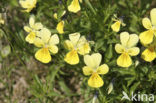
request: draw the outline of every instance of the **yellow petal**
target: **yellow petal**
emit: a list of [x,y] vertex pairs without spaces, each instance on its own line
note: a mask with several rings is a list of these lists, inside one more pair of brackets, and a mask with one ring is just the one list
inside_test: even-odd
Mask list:
[[30,27],[26,26],[24,26],[24,30],[28,33],[32,31]]
[[72,65],[78,64],[79,62],[79,57],[76,50],[71,50],[71,51],[67,53],[64,59],[66,62]]
[[57,13],[54,13],[53,16],[55,19],[59,19],[57,17]]
[[127,43],[127,47],[130,47],[128,48],[133,47],[138,43],[139,39],[138,35],[134,34],[130,34],[132,35],[129,35],[129,39]]
[[23,11],[29,12],[36,6],[37,0],[24,0],[26,1],[20,0],[19,2],[21,6],[26,10]]
[[156,53],[154,49],[154,47],[150,47],[146,49],[145,49],[142,54],[141,56],[145,61],[149,62],[153,61],[156,57]]
[[49,45],[48,48],[49,49],[51,53],[56,54],[58,51],[58,47],[55,45]]
[[129,33],[127,32],[124,32],[120,33],[120,40],[122,45],[126,47],[127,45],[127,43],[129,39]]
[[30,32],[26,37],[25,40],[31,44],[34,43],[34,38],[35,40],[36,34],[34,32]]
[[82,46],[86,43],[87,43],[87,41],[85,37],[83,36],[82,36],[78,39],[77,37],[78,42],[77,43],[77,47],[81,47]]
[[125,48],[120,44],[116,44],[115,47],[116,52],[120,54],[124,52],[125,52]]
[[132,63],[131,57],[127,54],[129,53],[124,53],[120,55],[117,60],[117,65],[123,67],[129,67]]
[[93,73],[89,79],[88,81],[88,85],[91,87],[98,88],[102,86],[103,86],[104,83],[102,79],[97,73]]
[[82,55],[88,54],[91,50],[89,44],[90,43],[85,43],[85,44],[78,48],[78,53]]
[[108,65],[106,64],[104,64],[102,65],[96,69],[96,72],[99,74],[104,74],[108,73],[109,69]]
[[116,21],[115,23],[111,25],[112,30],[116,32],[119,32],[121,23],[120,21]]
[[91,68],[96,68],[100,65],[102,57],[100,53],[95,53],[91,55],[85,55],[84,57],[84,61],[87,66]]
[[44,63],[49,63],[51,60],[51,56],[48,50],[48,48],[41,48],[43,49],[39,49],[35,54],[35,58],[41,62]]
[[139,36],[141,43],[145,44],[143,45],[150,44],[153,40],[154,33],[153,30],[150,30],[142,32]]
[[53,34],[55,35],[52,35],[49,41],[50,46],[51,45],[55,45],[59,43],[59,38],[57,34]]
[[156,26],[156,8],[155,8],[151,10],[150,14],[151,20],[153,25]]
[[130,56],[135,56],[139,54],[140,50],[138,47],[133,47],[129,49],[127,50],[129,51],[127,51]]
[[89,55],[85,55],[84,57],[84,61],[87,66],[91,68],[95,68],[95,66],[93,58]]
[[69,34],[69,38],[73,44],[75,46],[76,46],[78,41],[79,41],[80,37],[80,33],[71,33],[73,34]]
[[39,39],[41,38],[36,37],[34,40],[34,45],[38,47],[43,47],[45,45],[43,41],[44,40]]
[[152,27],[152,26],[151,22],[149,18],[144,18],[142,21],[143,26],[147,29],[151,29]]
[[69,50],[72,50],[74,47],[71,41],[67,40],[64,42],[64,44],[65,48]]
[[94,64],[96,68],[100,65],[102,59],[102,55],[99,53],[95,53],[91,55],[92,58],[94,62]]
[[33,28],[35,23],[35,16],[33,15],[31,15],[29,19],[29,24],[31,28]]
[[24,8],[28,8],[28,2],[21,0],[19,2],[19,4]]
[[87,66],[83,67],[83,74],[86,75],[91,75],[93,73],[93,69]]
[[64,32],[64,21],[60,21],[57,25],[57,27],[56,28],[59,33],[59,34],[63,34]]
[[38,22],[39,23],[35,23],[34,28],[35,30],[39,30],[43,28],[43,25],[42,24]]
[[68,5],[68,10],[71,12],[76,13],[81,9],[80,6],[79,1],[77,0],[73,0],[69,6]]
[[45,28],[41,29],[41,30],[38,35],[43,41],[44,43],[48,43],[48,42],[50,39],[51,33],[49,29]]

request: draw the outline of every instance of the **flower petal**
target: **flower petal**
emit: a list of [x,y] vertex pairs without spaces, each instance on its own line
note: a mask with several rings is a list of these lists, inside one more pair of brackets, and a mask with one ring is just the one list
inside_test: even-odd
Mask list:
[[79,41],[80,37],[80,33],[71,33],[73,34],[69,34],[69,38],[73,44],[75,46],[76,46],[78,41]]
[[87,66],[84,66],[83,69],[83,74],[86,75],[91,75],[93,73],[93,69]]
[[39,32],[38,36],[45,42],[43,43],[48,43],[48,42],[50,39],[51,33],[49,29],[45,28],[44,28]]
[[102,65],[96,69],[96,72],[99,74],[104,74],[108,73],[109,69],[108,65],[106,64],[104,64]]
[[156,26],[156,8],[155,8],[151,10],[150,14],[151,20],[153,25]]
[[142,54],[141,56],[145,61],[149,62],[153,61],[156,57],[156,53],[154,49],[154,47],[150,47],[146,49],[145,49]]
[[95,66],[93,58],[89,55],[85,55],[84,57],[84,61],[87,66],[91,68],[95,68]]
[[24,26],[24,30],[28,33],[32,31],[30,27],[26,26]]
[[59,34],[63,34],[64,32],[64,21],[60,21],[57,25],[57,27],[56,28],[59,33]]
[[129,53],[124,53],[120,55],[117,60],[117,65],[123,67],[129,67],[132,63],[131,57],[127,54]]
[[89,79],[88,81],[88,85],[91,87],[98,88],[102,86],[103,86],[104,83],[102,79],[97,73],[93,73]]
[[35,58],[41,62],[44,63],[49,63],[51,60],[51,56],[48,50],[48,48],[41,48],[43,49],[39,49],[35,54]]
[[51,53],[56,54],[58,51],[58,47],[55,45],[49,45],[48,48],[49,49]]
[[55,35],[52,35],[49,41],[50,46],[51,45],[55,45],[59,43],[59,38],[57,34],[53,34]]
[[85,43],[85,44],[78,48],[78,53],[82,55],[88,54],[91,50],[89,44],[90,43]]
[[72,50],[74,47],[71,41],[67,40],[64,42],[64,44],[65,48],[69,50]]
[[129,35],[129,39],[127,43],[127,47],[130,47],[128,48],[133,47],[138,43],[139,39],[138,35],[134,34],[130,34],[132,35]]
[[116,44],[115,47],[116,52],[120,54],[124,52],[125,50],[125,48],[120,44]]
[[43,25],[42,24],[38,22],[39,23],[35,23],[34,28],[35,30],[39,30],[43,28]]
[[79,57],[76,50],[71,50],[71,51],[67,53],[64,59],[66,62],[72,65],[78,64],[79,62]]
[[129,39],[129,33],[127,32],[124,32],[120,33],[120,40],[122,45],[126,47],[127,45],[127,43]]
[[92,58],[94,62],[94,64],[96,68],[100,65],[102,59],[102,55],[99,53],[95,53],[91,55]]
[[77,13],[81,8],[80,7],[79,0],[73,0],[69,6],[68,5],[68,9],[70,12]]
[[120,21],[116,21],[115,23],[111,25],[112,30],[116,32],[119,32],[121,24],[121,22]]
[[44,40],[39,39],[41,38],[36,37],[34,40],[34,45],[37,47],[43,47],[45,45],[43,41]]
[[102,57],[100,53],[95,53],[91,55],[85,55],[84,57],[84,61],[87,66],[91,68],[96,68],[100,65]]
[[26,37],[25,40],[31,44],[34,43],[35,37],[36,39],[36,34],[34,32],[30,32]]
[[145,44],[143,45],[150,44],[153,40],[154,33],[153,30],[150,30],[142,32],[139,36],[141,43]]
[[129,49],[128,50],[128,54],[131,56],[135,56],[139,54],[140,50],[138,47],[133,47]]
[[147,29],[151,29],[152,27],[152,26],[151,22],[149,18],[144,18],[142,21],[143,26]]
[[33,15],[31,15],[29,19],[29,24],[31,28],[33,28],[35,23],[35,16]]

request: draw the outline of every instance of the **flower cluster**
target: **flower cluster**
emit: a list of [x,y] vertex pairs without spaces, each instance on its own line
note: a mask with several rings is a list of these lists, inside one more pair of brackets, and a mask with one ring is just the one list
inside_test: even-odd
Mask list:
[[[90,56],[91,49],[89,41],[83,36],[78,32],[74,32],[76,33],[69,34],[69,40],[67,40],[63,41],[64,45],[64,48],[68,50],[68,52],[64,57],[64,61],[70,65],[74,65],[78,64],[80,61],[79,55],[84,57],[84,63],[87,65],[82,68],[83,74],[87,76],[91,75],[88,81],[88,85],[91,87],[98,88],[102,86],[103,86],[104,82],[100,75],[104,75],[104,74],[108,73],[109,69],[108,65],[104,64],[100,65],[102,60],[102,55],[99,53],[92,53]],[[147,31],[143,32],[138,36],[137,34],[130,34],[127,32],[121,32],[120,35],[120,42],[122,43],[117,43],[115,46],[115,50],[118,54],[122,54],[118,57],[117,61],[117,65],[121,67],[130,67],[133,63],[131,56],[136,56],[140,53],[140,49],[136,46],[140,39],[141,43],[148,48],[144,50],[141,57],[146,61],[150,62],[156,58],[156,52],[155,50],[156,46],[156,42],[155,38],[156,34],[156,8],[151,10],[151,22],[148,18],[144,18],[142,21],[143,25],[146,29],[149,29]],[[58,50],[57,44],[59,44],[59,37],[56,33],[52,35],[50,30],[45,27],[39,22],[35,22],[35,16],[31,15],[29,19],[29,24],[28,26],[24,26],[24,29],[28,34],[25,39],[28,43],[33,44],[37,47],[40,48],[35,54],[35,58],[41,62],[44,63],[49,63],[52,59],[51,55],[58,53],[59,49]],[[20,0],[20,5],[24,8],[26,12],[29,12],[36,6],[37,0]],[[79,0],[72,0],[70,4],[67,6],[69,12],[75,13],[79,12],[81,9],[79,2]],[[55,19],[58,20],[58,24],[56,26],[56,30],[57,30],[59,34],[65,34],[64,28],[66,23],[64,20],[58,19],[58,17],[57,13],[55,13],[54,16]],[[125,25],[121,19],[117,19],[113,20],[116,22],[111,25],[112,30],[116,32],[119,32],[121,28],[120,27],[121,25]],[[61,17],[66,14],[66,11],[63,11],[61,15],[60,14]]]

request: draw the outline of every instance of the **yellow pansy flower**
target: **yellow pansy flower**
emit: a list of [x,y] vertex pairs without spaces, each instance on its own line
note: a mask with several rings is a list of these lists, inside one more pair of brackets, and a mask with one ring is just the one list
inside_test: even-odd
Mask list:
[[118,32],[119,32],[121,25],[124,26],[127,24],[123,23],[122,19],[117,18],[117,15],[114,15],[113,21],[114,21],[116,22],[112,24],[111,27],[113,31]]
[[71,4],[68,6],[68,10],[71,12],[76,13],[81,9],[79,2],[79,0],[72,0]]
[[80,37],[80,33],[72,33],[74,34],[69,34],[69,39],[71,40],[66,40],[64,44],[66,49],[70,50],[66,55],[64,59],[66,62],[72,65],[78,64],[79,62],[79,58],[78,54],[83,55],[88,54],[90,51],[91,50],[88,42],[84,36]]
[[32,9],[36,7],[37,0],[20,0],[19,3],[22,7],[22,8],[26,9],[23,11],[27,12],[30,12]]
[[142,22],[143,26],[148,30],[143,32],[142,32],[139,37],[142,44],[146,45],[152,43],[154,36],[155,35],[156,37],[156,8],[155,8],[151,10],[150,15],[151,20],[148,18],[147,17],[142,20]]
[[0,24],[4,24],[5,21],[4,20],[2,17],[2,14],[0,12]]
[[121,24],[121,21],[120,20],[116,20],[114,24],[111,25],[112,30],[116,32],[119,32]]
[[149,62],[153,61],[156,57],[156,49],[155,51],[156,47],[156,44],[152,44],[148,46],[143,52],[141,56],[145,61]]
[[57,27],[56,28],[59,33],[59,34],[63,34],[64,32],[64,21],[60,21],[57,25]]
[[34,39],[35,39],[40,29],[41,30],[43,27],[44,26],[40,23],[39,22],[35,23],[35,18],[32,14],[29,19],[29,26],[24,26],[24,30],[28,33],[30,33],[26,36],[25,40],[31,44],[34,43]]
[[88,81],[88,85],[91,87],[98,88],[102,86],[103,86],[104,83],[102,79],[99,75],[100,74],[106,74],[109,70],[109,66],[108,68],[107,64],[103,64],[100,66],[101,61],[102,57],[100,53],[95,53],[91,55],[85,55],[84,57],[84,61],[86,65],[86,66],[83,67],[83,71],[84,75],[88,76],[91,75],[91,76]]
[[135,46],[138,42],[139,41],[139,37],[135,34],[128,35],[130,34],[127,32],[123,32],[120,34],[120,38],[121,44],[117,44],[115,45],[115,49],[117,53],[122,54],[118,57],[117,61],[117,65],[121,66],[122,67],[129,67],[132,63],[131,57],[129,56],[135,56],[139,54],[140,50],[137,46],[136,48]]
[[56,46],[59,42],[59,39],[57,34],[51,35],[51,33],[47,28],[43,28],[39,33],[38,37],[36,37],[34,41],[34,45],[41,48],[41,49],[38,50],[35,54],[35,58],[41,62],[44,63],[49,63],[51,60],[52,59],[50,53],[55,54],[58,52],[58,47]]

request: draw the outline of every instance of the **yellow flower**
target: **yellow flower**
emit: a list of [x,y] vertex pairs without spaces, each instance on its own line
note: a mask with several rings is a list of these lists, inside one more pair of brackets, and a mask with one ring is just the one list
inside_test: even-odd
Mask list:
[[[58,19],[58,14],[56,13],[54,13],[53,16],[55,19]],[[65,15],[66,11],[65,10],[61,13],[61,17]]]
[[78,64],[79,63],[79,59],[78,52],[80,55],[84,55],[89,53],[90,51],[91,50],[88,42],[84,36],[80,37],[80,33],[72,33],[74,34],[69,34],[69,39],[71,40],[66,40],[64,44],[66,49],[70,50],[66,55],[64,59],[66,62],[72,65]]
[[0,12],[0,24],[4,24],[5,21],[4,20],[2,17],[2,14]]
[[142,21],[143,26],[148,30],[143,32],[142,32],[139,37],[142,44],[146,45],[152,43],[154,36],[155,35],[156,37],[156,8],[155,8],[151,10],[150,14],[151,20],[148,18],[144,18]]
[[57,25],[57,27],[56,28],[59,33],[59,34],[63,34],[64,32],[64,21],[60,21]]
[[120,20],[116,20],[116,22],[115,23],[111,25],[112,30],[116,32],[119,32],[120,28],[122,22]]
[[106,74],[109,70],[109,66],[108,68],[107,64],[103,64],[100,66],[101,61],[102,57],[100,53],[95,53],[91,55],[85,55],[84,57],[84,61],[86,65],[86,66],[83,67],[83,71],[84,75],[88,76],[91,75],[91,76],[88,81],[88,85],[91,87],[98,88],[102,86],[103,86],[104,83],[102,79],[99,75],[100,74]]
[[156,45],[152,45],[154,44],[151,45],[144,50],[141,56],[145,61],[149,62],[153,61],[156,57],[156,50],[155,52]]
[[26,9],[23,11],[27,12],[30,12],[32,9],[36,7],[37,0],[20,0],[19,3],[22,7],[22,8]]
[[129,56],[135,56],[139,54],[140,50],[137,46],[136,48],[135,45],[138,43],[139,39],[137,35],[135,34],[131,34],[130,36],[128,32],[123,32],[120,34],[120,38],[121,44],[117,44],[115,45],[115,49],[117,53],[122,54],[118,57],[117,61],[117,65],[121,66],[122,67],[129,67],[132,63],[131,57]]
[[41,62],[44,63],[49,63],[51,60],[52,59],[50,53],[55,54],[58,52],[58,47],[56,46],[59,42],[59,39],[57,34],[51,35],[51,32],[46,28],[44,28],[39,32],[38,37],[36,37],[34,41],[34,45],[41,48],[41,49],[38,50],[35,54],[35,58]]
[[81,8],[80,7],[79,0],[73,0],[69,6],[68,5],[68,9],[70,12],[77,13]]
[[40,30],[44,27],[43,26],[42,24],[38,22],[39,23],[35,23],[35,18],[32,14],[29,19],[29,26],[24,26],[24,30],[28,33],[30,33],[26,36],[25,40],[31,44],[34,43],[34,39],[35,39],[39,31]]

